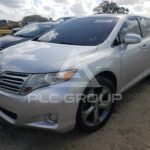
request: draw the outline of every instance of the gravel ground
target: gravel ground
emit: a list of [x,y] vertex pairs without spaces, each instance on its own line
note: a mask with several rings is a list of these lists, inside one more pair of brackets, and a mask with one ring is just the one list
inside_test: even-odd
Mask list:
[[118,103],[114,113],[111,118],[109,122],[103,128],[96,132],[91,134],[87,134],[81,133],[77,130],[66,134],[60,134],[52,133],[48,131],[42,131],[30,129],[18,128],[11,125],[0,119],[0,150],[150,150],[150,97],[149,99],[150,93],[150,77],[140,83],[132,89],[125,94],[124,95],[123,101]]

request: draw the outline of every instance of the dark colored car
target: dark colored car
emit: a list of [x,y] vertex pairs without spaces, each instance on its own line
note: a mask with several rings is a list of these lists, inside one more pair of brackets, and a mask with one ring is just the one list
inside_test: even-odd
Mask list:
[[1,37],[0,38],[0,50],[2,50],[8,47],[21,43],[26,41],[35,39],[41,36],[45,33],[49,31],[53,28],[59,24],[57,23],[45,22],[47,23],[39,23],[35,24],[25,27],[21,30],[17,32],[14,34]]

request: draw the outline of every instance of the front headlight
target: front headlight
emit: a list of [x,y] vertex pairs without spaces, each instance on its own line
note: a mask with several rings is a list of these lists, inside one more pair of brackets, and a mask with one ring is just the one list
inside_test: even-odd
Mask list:
[[55,73],[45,74],[35,74],[31,76],[27,82],[26,82],[21,94],[24,95],[25,95],[33,91],[33,90],[37,90],[36,89],[44,87],[49,86],[53,84],[57,84],[68,80],[73,76],[76,71],[77,70],[70,70],[68,71]]

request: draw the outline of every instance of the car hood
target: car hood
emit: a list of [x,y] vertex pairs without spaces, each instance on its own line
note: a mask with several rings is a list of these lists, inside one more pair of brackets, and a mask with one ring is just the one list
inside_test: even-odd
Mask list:
[[30,40],[29,38],[19,37],[11,35],[6,36],[0,37],[0,49],[3,49],[14,45],[25,41]]
[[82,59],[82,56],[92,52],[96,50],[96,47],[86,46],[77,46],[71,45],[57,44],[38,42],[32,41],[28,41],[6,49],[3,51],[1,51],[0,58],[0,66],[2,66],[4,72],[5,71],[21,72],[26,73],[39,73],[56,72],[60,70],[73,69],[75,66],[77,62],[76,62],[78,58]]

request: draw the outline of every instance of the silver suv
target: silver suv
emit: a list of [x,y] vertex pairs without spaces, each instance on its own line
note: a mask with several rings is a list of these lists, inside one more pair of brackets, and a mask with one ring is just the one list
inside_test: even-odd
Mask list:
[[7,121],[14,125],[40,128],[60,132],[66,132],[75,128],[75,126],[85,131],[89,131],[91,132],[97,130],[104,125],[111,116],[116,100],[121,100],[121,94],[150,74],[150,20],[147,18],[139,16],[128,16],[106,15],[98,15],[72,19],[63,23],[41,37],[36,41],[29,41],[9,48],[2,51],[0,55],[0,116]]

